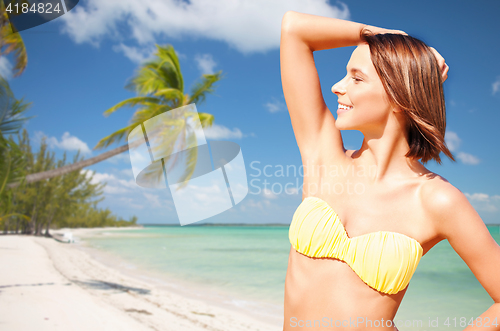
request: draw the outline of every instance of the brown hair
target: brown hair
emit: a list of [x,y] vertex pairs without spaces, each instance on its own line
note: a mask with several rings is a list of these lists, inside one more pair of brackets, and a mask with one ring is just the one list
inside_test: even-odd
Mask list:
[[444,141],[446,125],[446,116],[444,96],[442,83],[441,71],[434,55],[428,46],[422,41],[412,37],[400,34],[374,34],[365,28],[361,33],[361,40],[369,45],[372,62],[382,82],[391,103],[402,111],[406,119],[408,131],[407,139],[410,148],[405,156],[418,159],[425,163],[433,159],[441,165],[440,151],[452,160],[456,161]]

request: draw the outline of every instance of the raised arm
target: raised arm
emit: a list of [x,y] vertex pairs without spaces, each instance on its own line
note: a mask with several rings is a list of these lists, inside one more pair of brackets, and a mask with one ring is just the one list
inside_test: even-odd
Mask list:
[[328,155],[336,159],[345,157],[345,151],[340,132],[335,126],[335,119],[325,104],[321,90],[318,74],[314,62],[313,51],[356,45],[360,42],[360,31],[366,27],[375,33],[400,32],[393,30],[388,30],[349,21],[306,14],[289,11],[284,16],[282,21],[280,51],[282,86],[296,139],[303,159],[316,159],[322,151],[328,151]]
[[335,119],[325,103],[323,97],[313,55],[314,51],[358,45],[360,41],[360,32],[365,28],[376,34],[381,33],[399,33],[406,34],[402,31],[386,29],[349,21],[289,11],[284,16],[282,21],[280,49],[281,76],[283,89],[294,132],[303,161],[310,159],[318,160],[324,150],[329,157],[338,160],[345,158],[345,150],[340,132],[335,125]]
[[359,41],[359,35],[364,25],[358,23],[289,11],[284,16],[282,21],[280,51],[281,75],[283,90],[297,143],[303,158],[315,158],[323,147],[329,146],[330,155],[337,158],[345,157],[343,144],[340,132],[335,126],[335,119],[325,104],[321,90],[318,74],[314,62],[313,51],[356,45]]

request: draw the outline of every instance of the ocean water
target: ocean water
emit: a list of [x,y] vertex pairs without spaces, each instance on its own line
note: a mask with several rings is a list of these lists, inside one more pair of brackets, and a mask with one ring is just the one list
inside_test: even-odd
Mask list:
[[[247,309],[258,309],[259,303],[263,304],[268,314],[281,314],[284,294],[284,284],[290,246],[288,239],[288,226],[148,226],[143,229],[98,232],[85,239],[86,245],[126,262],[127,268],[139,271],[146,271],[158,279],[178,280],[180,284],[191,284],[200,289],[209,289],[228,296],[241,299],[233,302],[247,303]],[[428,330],[433,329],[464,330],[464,323],[484,312],[493,302],[467,266],[455,252],[447,241],[442,241],[431,249],[422,259],[414,275],[395,319],[401,324],[400,330]],[[490,232],[495,240],[500,243],[499,226],[488,226]]]

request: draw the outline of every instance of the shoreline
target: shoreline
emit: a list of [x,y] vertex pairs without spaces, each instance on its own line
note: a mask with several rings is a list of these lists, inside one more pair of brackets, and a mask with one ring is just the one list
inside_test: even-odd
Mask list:
[[267,300],[254,298],[244,294],[232,292],[219,287],[197,282],[185,280],[174,274],[166,274],[163,272],[157,271],[143,265],[139,265],[111,252],[94,247],[88,244],[87,237],[95,238],[99,235],[107,236],[109,232],[124,230],[140,230],[143,228],[138,227],[134,228],[94,228],[89,230],[83,229],[74,231],[76,240],[72,247],[82,250],[95,260],[123,274],[142,281],[146,282],[159,289],[174,293],[189,299],[199,300],[211,306],[217,306],[224,309],[237,312],[268,324],[272,324],[276,330],[282,329],[283,319],[283,308],[282,303],[271,302]]
[[[13,330],[37,328],[51,330],[86,330],[90,329],[151,330],[258,330],[266,331],[280,330],[282,326],[264,322],[244,313],[180,294],[154,283],[133,277],[103,263],[77,245],[58,242],[52,238],[17,235],[0,236],[0,262],[9,272],[0,274],[0,294],[3,298],[0,302],[0,308],[4,313],[0,319],[0,326]],[[81,242],[84,237],[96,231],[109,231],[144,228],[142,227],[59,229],[50,233],[63,233],[68,230]]]

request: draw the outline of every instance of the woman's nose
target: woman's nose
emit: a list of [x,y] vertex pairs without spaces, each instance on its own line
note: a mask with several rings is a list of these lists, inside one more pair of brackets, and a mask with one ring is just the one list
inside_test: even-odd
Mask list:
[[344,94],[346,93],[344,81],[346,81],[343,79],[332,86],[331,91],[335,94]]

